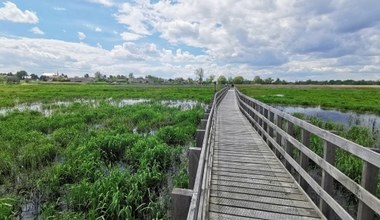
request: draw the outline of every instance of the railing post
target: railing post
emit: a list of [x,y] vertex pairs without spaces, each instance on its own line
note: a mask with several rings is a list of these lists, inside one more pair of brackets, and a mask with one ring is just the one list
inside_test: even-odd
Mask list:
[[[378,179],[379,168],[366,161],[363,161],[363,168],[362,173],[361,186],[371,193],[375,195],[377,187]],[[373,219],[374,217],[374,211],[370,208],[364,203],[360,200],[359,201],[357,219],[360,220]],[[374,150],[379,153],[378,149]]]
[[[304,146],[309,148],[310,142],[310,132],[302,128],[301,129],[301,135],[302,143]],[[300,165],[306,172],[309,164],[309,159],[305,154],[300,151],[300,155],[299,162]],[[308,186],[306,181],[299,175],[298,176],[298,181],[301,187],[306,191],[306,190]]]
[[[267,123],[263,120],[263,128],[264,132],[268,133],[268,127]],[[263,107],[263,114],[266,119],[270,118],[268,116],[268,111],[267,109]],[[264,142],[265,140],[268,145],[269,142],[266,137],[267,136],[263,135]]]
[[[324,141],[324,160],[334,166],[335,166],[336,150],[336,146],[329,142],[328,141]],[[324,170],[322,172],[322,177],[321,186],[327,193],[331,195],[333,194],[334,186],[334,181],[333,177]],[[334,217],[334,213],[333,211],[326,202],[322,199],[320,199],[320,201],[319,206],[321,211],[328,219],[332,219],[333,215]]]
[[[275,123],[277,127],[276,129],[282,129],[281,127],[283,119],[281,116],[277,115],[276,115],[275,119]],[[275,139],[278,144],[282,147],[283,147],[282,144],[282,137],[279,132],[276,132],[276,137]],[[277,150],[275,152],[277,157],[279,158],[280,154]]]
[[189,164],[188,170],[189,174],[189,188],[192,189],[194,188],[194,185],[196,177],[199,161],[201,150],[201,148],[195,147],[190,147],[189,150],[189,160],[188,164]]
[[203,141],[205,134],[205,129],[197,129],[196,132],[196,147],[202,148],[200,147],[202,147]]
[[176,220],[181,220],[186,219],[188,214],[191,200],[193,193],[193,191],[189,189],[186,189],[174,188],[171,194],[172,212],[171,211],[172,214],[171,219]]
[[207,124],[207,121],[209,120],[205,119],[201,119],[201,121],[199,125],[200,129],[205,129]]
[[[288,121],[287,122],[286,132],[293,137],[294,133],[294,127],[292,122]],[[292,158],[293,152],[293,145],[288,141],[286,141],[285,149],[286,153],[290,155]],[[291,172],[291,167],[292,167],[290,163],[287,161],[285,162],[285,166],[289,172],[290,170]]]

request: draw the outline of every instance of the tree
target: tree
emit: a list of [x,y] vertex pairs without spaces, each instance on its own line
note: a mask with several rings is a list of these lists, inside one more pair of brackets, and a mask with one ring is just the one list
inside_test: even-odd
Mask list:
[[215,77],[216,76],[212,74],[210,75],[209,76],[206,80],[206,83],[210,84],[211,83],[214,81]]
[[196,80],[201,84],[203,82],[204,74],[203,68],[199,68],[195,70]]
[[219,76],[217,82],[218,80],[218,84],[227,84],[227,80],[225,76],[221,75]]
[[89,74],[86,73],[84,76],[84,78],[89,78]]
[[39,79],[38,75],[34,74],[32,74],[30,75],[32,80],[38,80]]
[[281,80],[278,78],[274,81],[274,84],[282,84]]
[[96,72],[95,72],[94,76],[96,81],[100,81],[102,77],[101,73],[98,71]]
[[227,82],[231,84],[233,80],[233,79],[230,75],[230,77],[228,77],[227,81],[229,81]]
[[245,79],[241,76],[237,76],[231,81],[235,84],[243,84],[244,80]]
[[255,76],[253,82],[256,84],[263,84],[264,82],[265,81],[261,79],[260,76]]
[[42,81],[47,81],[47,77],[45,75],[41,75],[39,79]]
[[272,84],[274,80],[270,77],[264,80],[265,85],[266,84]]
[[26,79],[24,78],[29,75],[27,73],[27,72],[23,70],[22,71],[18,71],[16,74],[17,78],[20,80]]
[[134,74],[133,73],[129,73],[129,78],[134,78]]

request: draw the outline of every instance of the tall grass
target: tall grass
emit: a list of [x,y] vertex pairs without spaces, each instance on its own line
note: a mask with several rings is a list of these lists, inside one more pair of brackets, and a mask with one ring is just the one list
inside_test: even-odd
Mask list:
[[201,106],[185,111],[153,103],[119,107],[104,102],[96,107],[84,104],[74,104],[56,109],[55,114],[47,117],[40,113],[31,111],[10,113],[6,116],[0,116],[0,184],[6,193],[0,190],[0,215],[15,218],[21,213],[21,206],[38,194],[42,209],[41,216],[45,219],[139,219],[168,218],[168,190],[175,185],[182,186],[187,184],[186,162],[182,156],[186,150],[185,146],[193,141],[196,125],[202,116],[203,110]]

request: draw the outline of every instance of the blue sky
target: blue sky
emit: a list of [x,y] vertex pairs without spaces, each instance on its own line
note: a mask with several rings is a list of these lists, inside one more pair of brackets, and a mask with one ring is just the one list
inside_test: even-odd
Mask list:
[[117,0],[71,0],[67,1],[49,0],[22,0],[0,1],[0,72],[13,72],[24,69],[30,73],[59,72],[74,76],[99,71],[108,75],[127,74],[132,72],[139,76],[150,74],[167,78],[184,77],[195,77],[194,70],[200,67],[204,68],[206,75],[242,76],[251,79],[256,75],[289,80],[323,79],[365,79],[380,80],[380,1],[376,0],[353,1],[349,0],[323,0],[319,1],[297,0],[240,0],[236,1],[200,0],[156,1],[142,0],[127,1]]

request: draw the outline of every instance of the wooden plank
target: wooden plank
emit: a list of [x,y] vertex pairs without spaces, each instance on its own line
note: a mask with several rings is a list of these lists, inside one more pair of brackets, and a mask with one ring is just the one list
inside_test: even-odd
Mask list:
[[297,208],[289,206],[286,206],[274,204],[269,205],[266,203],[256,202],[252,201],[248,201],[229,199],[217,197],[211,197],[210,202],[212,204],[219,205],[242,208],[252,210],[257,210],[276,213],[286,214],[298,216],[313,217],[318,217],[317,213],[312,209],[302,208]]
[[227,192],[240,193],[249,195],[262,196],[276,198],[281,198],[281,199],[285,198],[293,200],[305,201],[305,199],[304,195],[296,194],[291,194],[284,192],[279,192],[262,189],[250,189],[233,187],[218,185],[211,185],[211,190],[215,190]]
[[210,204],[210,210],[211,212],[215,212],[232,215],[239,216],[247,217],[247,216],[255,218],[257,218],[275,220],[281,219],[294,220],[303,220],[307,219],[310,220],[317,219],[321,219],[319,218],[313,218],[311,217],[294,215],[282,214],[274,212],[269,212],[258,210],[247,209],[235,207],[232,207],[221,205]]
[[287,206],[299,208],[302,208],[313,209],[314,207],[310,205],[311,204],[307,201],[293,200],[286,198],[277,198],[262,196],[255,196],[244,194],[229,192],[228,192],[213,190],[210,195],[213,197],[226,198],[230,198],[236,200],[251,201],[263,203],[267,203],[269,205],[273,204]]
[[216,165],[218,166],[213,166],[213,170],[223,170],[231,172],[244,173],[248,174],[253,173],[257,173],[276,176],[281,176],[288,177],[288,174],[282,170],[274,170],[266,168],[256,169],[247,169],[244,167],[238,167],[224,166]]
[[253,160],[243,160],[227,158],[215,158],[215,162],[218,163],[230,162],[242,164],[263,164],[267,164],[268,166],[273,165],[278,165],[274,162],[271,162],[263,160],[254,161],[256,162],[254,163],[251,161]]
[[247,220],[262,219],[260,218],[256,218],[246,217],[233,215],[223,214],[225,213],[210,212],[209,215],[209,219],[212,220]]
[[212,184],[224,186],[237,187],[242,188],[255,189],[279,192],[287,193],[292,194],[297,194],[301,195],[302,193],[296,188],[285,188],[281,186],[276,186],[263,184],[253,183],[247,183],[234,181],[218,180],[212,180]]
[[216,171],[221,171],[234,173],[251,174],[261,175],[272,176],[280,177],[285,178],[289,178],[289,177],[288,173],[284,172],[283,173],[283,170],[276,169],[278,170],[273,170],[269,167],[261,167],[258,169],[246,169],[244,166],[240,167],[234,167],[226,166],[218,164],[213,166],[213,171],[218,172]]
[[293,183],[293,180],[287,177],[283,177],[271,176],[256,174],[250,174],[236,173],[221,171],[215,171],[214,169],[213,174],[218,175],[236,177],[241,177],[255,179],[261,179],[266,180],[279,181],[284,182]]
[[[222,214],[219,219],[225,218],[230,219],[242,219],[246,218],[289,219],[304,219],[304,217],[320,219],[320,213],[304,193],[298,186],[290,174],[284,168],[281,163],[270,150],[263,140],[256,133],[247,119],[240,112],[236,96],[233,91],[230,91],[222,102],[217,114],[216,123],[216,134],[214,143],[211,172],[209,214],[202,218],[207,219],[217,218]],[[268,118],[273,121],[273,115],[263,109],[258,110]],[[259,117],[256,118],[270,130],[269,123]],[[219,207],[224,206],[223,210],[213,209],[215,205]],[[261,130],[262,135],[265,136],[266,132]],[[225,211],[234,210],[231,214]],[[241,210],[235,210],[238,208],[244,208]],[[255,114],[250,113],[254,118]]]
[[222,176],[213,175],[212,178],[212,180],[223,180],[240,182],[247,183],[254,183],[252,182],[259,184],[277,186],[289,188],[297,188],[297,187],[294,183],[282,182],[277,182],[272,180],[264,179],[249,179],[240,177]]

